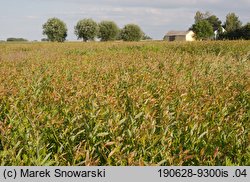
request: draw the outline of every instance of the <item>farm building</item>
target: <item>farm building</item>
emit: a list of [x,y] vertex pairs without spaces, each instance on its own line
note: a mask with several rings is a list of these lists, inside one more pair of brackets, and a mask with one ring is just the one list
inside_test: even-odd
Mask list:
[[194,36],[194,32],[192,31],[170,31],[164,36],[164,40],[173,41],[193,41],[195,40]]

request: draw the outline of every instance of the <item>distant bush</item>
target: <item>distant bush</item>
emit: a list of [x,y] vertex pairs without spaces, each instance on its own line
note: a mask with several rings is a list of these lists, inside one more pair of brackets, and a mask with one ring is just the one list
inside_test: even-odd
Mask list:
[[118,37],[119,29],[115,22],[111,21],[103,21],[98,25],[99,27],[99,32],[98,36],[101,40],[102,41],[110,41],[114,40]]
[[129,25],[125,25],[123,29],[122,28],[121,33],[120,35],[122,39],[122,40],[127,41],[138,41],[142,39],[143,35],[144,34],[139,26],[134,24],[127,24]]
[[15,42],[13,41],[18,42],[26,42],[29,40],[22,38],[7,38],[7,42],[12,42],[10,41]]
[[42,38],[41,41],[44,42],[48,42],[50,40],[46,38]]

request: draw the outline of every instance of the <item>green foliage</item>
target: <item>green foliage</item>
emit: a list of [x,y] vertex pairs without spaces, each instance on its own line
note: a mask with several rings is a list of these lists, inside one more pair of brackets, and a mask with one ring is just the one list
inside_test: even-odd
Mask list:
[[248,23],[241,28],[241,29],[243,37],[245,40],[250,40],[250,23]]
[[217,166],[232,165],[248,166],[250,151],[249,139],[250,117],[250,82],[249,78],[250,68],[250,41],[213,41],[201,42],[197,41],[192,43],[144,42],[111,42],[98,44],[94,43],[85,44],[79,43],[34,43],[29,44],[17,43],[0,43],[0,164],[4,166],[71,165],[75,166],[90,165],[104,166],[109,165],[117,166],[160,165]]
[[26,42],[29,40],[22,38],[7,38],[7,42]]
[[78,39],[83,39],[83,41],[85,41],[94,40],[98,33],[98,26],[96,22],[94,20],[90,19],[84,19],[79,21],[78,21],[77,25],[75,27],[75,33]]
[[214,34],[212,25],[206,20],[202,20],[197,23],[193,25],[192,30],[194,31],[196,39],[201,40],[203,40],[210,39]]
[[226,17],[226,21],[224,25],[224,26],[227,32],[232,32],[240,29],[242,25],[242,22],[240,21],[238,16],[234,13],[229,13]]
[[196,23],[197,23],[202,20],[203,20],[203,13],[199,11],[197,11],[194,18],[195,22]]
[[213,29],[213,31],[215,31],[221,28],[222,27],[221,24],[222,23],[216,15],[211,15],[211,13],[209,12],[201,13],[203,12],[197,11],[194,18],[195,20],[195,24],[196,24],[201,21],[206,20],[212,25]]
[[210,38],[213,34],[210,34],[210,28],[206,31],[204,27],[208,27],[205,22],[198,24],[198,23],[202,21],[206,21],[210,23],[213,27],[213,31],[217,31],[219,33],[216,35],[216,39],[231,39],[229,40],[244,39],[249,40],[248,26],[242,27],[242,22],[240,21],[238,15],[237,17],[235,13],[229,13],[226,17],[226,21],[223,26],[225,27],[226,32],[223,32],[222,29],[221,22],[218,17],[214,16],[216,15],[212,15],[208,12],[204,13],[197,11],[195,17],[194,16],[195,22],[191,29],[197,34],[198,31],[198,35],[195,35],[200,39],[206,39]]
[[204,20],[206,20],[212,25],[213,29],[213,31],[215,31],[221,28],[222,26],[221,25],[222,23],[217,16],[213,15],[209,16],[209,17]]
[[65,23],[59,19],[57,18],[50,18],[52,19],[48,19],[48,20],[43,26],[43,34],[47,36],[48,40],[54,42],[64,42],[66,40],[67,34],[67,28]]
[[195,20],[195,24],[202,20],[204,20],[210,17],[211,15],[211,13],[207,11],[208,12],[203,13],[199,11],[197,11],[194,18]]
[[121,31],[121,35],[120,35],[122,40],[127,41],[138,41],[142,39],[143,35],[143,33],[141,29],[138,25],[132,24],[127,24],[129,25],[125,25],[123,29]]
[[98,36],[101,40],[102,41],[111,41],[116,39],[118,35],[119,31],[119,29],[115,22],[111,21],[103,21],[101,22],[100,22],[98,26],[99,26],[99,31]]
[[238,40],[239,39],[250,40],[250,23],[247,23],[247,24],[238,29],[237,29],[233,31],[226,32],[220,35],[220,39]]
[[122,40],[121,33],[122,33],[122,29],[119,29],[118,33],[117,34],[116,40]]
[[41,41],[43,42],[45,42],[50,41],[46,38],[42,38]]

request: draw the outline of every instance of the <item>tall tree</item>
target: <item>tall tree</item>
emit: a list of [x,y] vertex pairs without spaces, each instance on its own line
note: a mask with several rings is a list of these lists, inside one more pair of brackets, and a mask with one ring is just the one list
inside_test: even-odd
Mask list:
[[208,12],[203,13],[199,11],[197,11],[194,18],[195,19],[195,23],[196,25],[199,21],[203,20],[207,20],[213,27],[213,29],[214,31],[219,29],[223,26],[221,26],[222,23],[216,15],[212,15],[211,13],[207,11]]
[[212,26],[213,27],[213,31],[219,30],[222,26],[221,23],[222,25],[222,23],[217,16],[213,15],[212,15],[207,18],[206,19]]
[[195,20],[195,24],[202,20],[203,20],[203,13],[199,11],[197,11],[194,18]]
[[202,20],[206,19],[211,16],[211,13],[207,11],[204,13],[203,13],[199,11],[197,11],[194,18],[195,20],[195,24]]
[[75,27],[75,33],[78,39],[83,39],[83,41],[94,40],[98,33],[98,26],[96,22],[94,20],[90,19],[85,19],[78,21],[77,25]]
[[235,13],[230,13],[226,16],[226,20],[224,25],[227,32],[231,32],[241,28],[242,24],[241,20],[240,22],[238,15],[237,17]]
[[196,39],[200,40],[204,40],[209,39],[214,35],[213,30],[213,28],[211,24],[206,20],[202,20],[197,23],[193,25],[192,30],[194,31]]
[[101,40],[102,41],[108,41],[115,40],[117,38],[119,31],[119,29],[115,22],[111,21],[103,21],[99,23],[99,31],[98,36]]
[[59,19],[57,18],[50,18],[52,19],[48,19],[48,20],[43,26],[43,34],[47,36],[48,40],[53,42],[55,41],[60,42],[64,42],[66,40],[67,34],[67,28],[65,23]]
[[121,33],[120,35],[122,39],[122,40],[127,41],[138,41],[142,39],[143,35],[143,33],[141,29],[138,25],[132,24],[127,24],[129,25],[125,25],[123,29],[122,28]]
[[[214,34],[214,39],[217,35],[217,39],[220,33],[223,32],[222,25],[221,25],[222,23],[216,15],[213,15],[209,12],[208,11],[204,13],[197,11],[194,18],[195,20],[195,22],[190,29],[194,31],[196,34],[196,38],[199,39],[205,39],[212,38]],[[211,28],[212,26],[212,30]],[[207,27],[207,31],[206,29]],[[215,32],[217,33],[214,33]]]

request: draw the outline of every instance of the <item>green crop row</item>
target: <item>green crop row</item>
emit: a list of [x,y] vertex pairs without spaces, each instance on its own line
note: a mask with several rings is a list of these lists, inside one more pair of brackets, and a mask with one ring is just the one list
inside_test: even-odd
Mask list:
[[171,43],[161,42],[147,42],[123,43],[119,42],[97,43],[43,43],[21,44],[0,44],[0,165],[111,165],[115,166],[134,165],[250,165],[249,129],[250,125],[250,41],[217,41],[215,42]]

